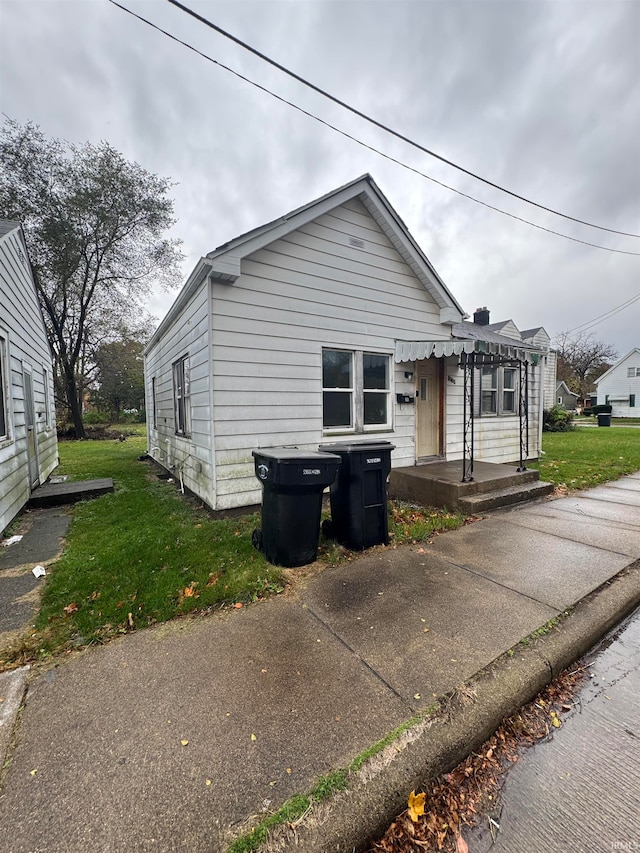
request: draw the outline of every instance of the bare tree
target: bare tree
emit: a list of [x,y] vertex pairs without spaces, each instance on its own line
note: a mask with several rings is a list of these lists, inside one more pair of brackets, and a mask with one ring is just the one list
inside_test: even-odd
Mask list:
[[168,288],[178,283],[179,241],[166,239],[163,234],[174,222],[172,201],[167,195],[171,183],[128,161],[106,142],[77,146],[55,139],[47,139],[37,125],[6,120],[0,139],[0,217],[22,222],[32,262],[33,271],[59,379],[77,437],[83,437],[82,401],[85,385],[85,366],[100,341],[104,341],[119,320],[129,320],[141,314],[143,302],[154,283]]
[[596,340],[592,333],[588,334],[584,333],[572,336],[567,332],[561,332],[553,343],[558,355],[557,370],[558,379],[564,381],[571,390],[581,396],[587,396],[592,389],[594,381],[615,363],[617,352],[614,346]]

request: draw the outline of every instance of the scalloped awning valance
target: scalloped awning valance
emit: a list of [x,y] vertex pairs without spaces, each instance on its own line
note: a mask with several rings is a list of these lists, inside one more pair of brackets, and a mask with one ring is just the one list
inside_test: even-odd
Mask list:
[[541,353],[513,345],[479,340],[448,340],[444,341],[396,341],[395,358],[396,363],[411,362],[432,357],[438,358],[456,355],[477,353],[528,362],[534,365],[538,364]]

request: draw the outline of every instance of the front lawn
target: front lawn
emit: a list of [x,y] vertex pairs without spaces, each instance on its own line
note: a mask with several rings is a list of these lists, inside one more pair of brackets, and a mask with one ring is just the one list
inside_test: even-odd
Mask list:
[[[98,499],[77,504],[72,508],[72,521],[62,557],[48,572],[35,633],[18,648],[0,655],[5,662],[42,658],[62,650],[94,643],[193,611],[229,604],[237,607],[283,590],[287,574],[271,564],[251,544],[252,529],[261,525],[259,512],[226,519],[216,518],[196,500],[182,497],[176,484],[158,479],[155,464],[137,459],[146,449],[146,438],[131,435],[124,441],[64,441],[59,444],[60,466],[56,474],[68,474],[73,480],[112,477],[117,491]],[[464,516],[439,509],[419,509],[393,501],[389,515],[391,543],[396,544],[425,540],[433,533],[462,525]],[[321,538],[318,561],[327,565],[355,557],[340,546]]]
[[543,433],[543,456],[538,463],[530,463],[530,467],[539,468],[541,479],[572,490],[585,488],[616,479],[620,476],[640,470],[640,429],[618,427],[579,429],[563,433]]

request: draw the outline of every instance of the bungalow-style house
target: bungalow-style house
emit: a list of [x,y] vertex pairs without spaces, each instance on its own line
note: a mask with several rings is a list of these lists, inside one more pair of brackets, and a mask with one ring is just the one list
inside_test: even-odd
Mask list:
[[575,411],[578,406],[579,395],[570,390],[564,381],[557,382],[556,389],[555,404],[560,406],[567,411]]
[[0,534],[27,502],[33,489],[45,481],[58,462],[57,438],[53,400],[53,373],[51,355],[22,229],[19,223],[0,219]]
[[613,417],[640,417],[640,348],[635,347],[595,381],[597,393],[597,404],[611,404]]
[[434,461],[456,461],[457,479],[472,480],[474,462],[511,463],[521,469],[540,452],[544,363],[549,353],[548,340],[494,331],[478,316],[475,323],[464,322],[466,315],[371,176],[367,175],[225,244],[201,258],[145,350],[149,454],[215,511],[260,503],[261,487],[254,474],[253,449],[288,444],[307,450],[338,440],[391,440],[393,468],[404,468]]

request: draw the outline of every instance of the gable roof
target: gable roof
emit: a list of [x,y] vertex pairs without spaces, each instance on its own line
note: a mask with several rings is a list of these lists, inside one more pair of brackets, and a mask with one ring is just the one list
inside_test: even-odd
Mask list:
[[566,384],[565,381],[562,380],[556,383],[556,394],[559,390],[563,389],[563,393],[567,395],[574,396],[576,399],[580,396],[576,393],[571,391]]
[[14,230],[20,227],[20,223],[16,221],[0,219],[0,238],[4,236]]
[[440,323],[453,324],[467,316],[410,233],[405,224],[368,173],[274,220],[245,233],[220,246],[200,259],[170,309],[149,342],[147,349],[154,345],[185,305],[192,294],[205,278],[233,283],[241,274],[241,262],[246,257],[353,199],[357,199],[361,202],[440,308]]
[[598,379],[594,380],[594,384],[597,386],[600,382],[609,376],[612,372],[626,361],[629,357],[635,353],[639,353],[637,354],[640,355],[640,348],[636,347],[629,351],[625,356],[620,359],[613,365],[604,373]]

